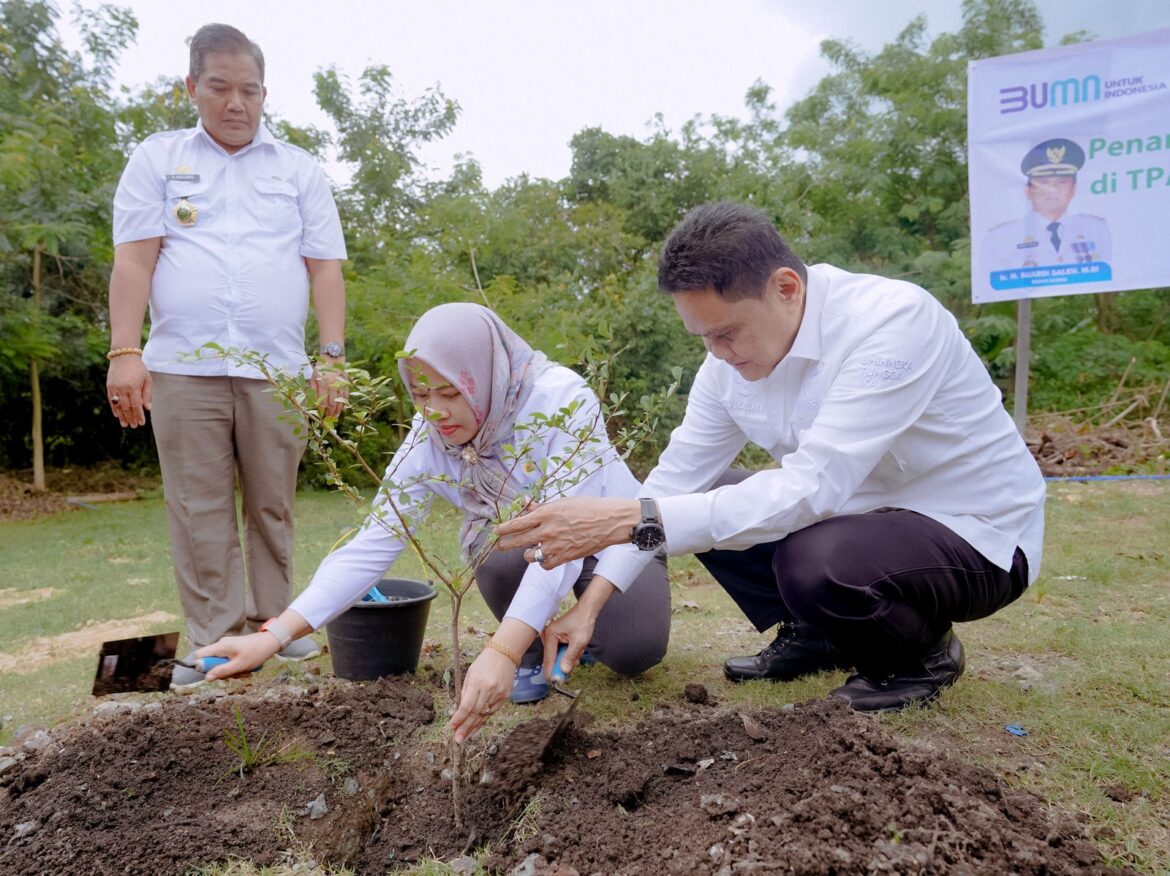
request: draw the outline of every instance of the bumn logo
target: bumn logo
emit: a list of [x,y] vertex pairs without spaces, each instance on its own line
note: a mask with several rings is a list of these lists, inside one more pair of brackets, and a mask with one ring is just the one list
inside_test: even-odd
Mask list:
[[1102,82],[1097,74],[1090,74],[1081,79],[1070,78],[1045,82],[1014,86],[1000,89],[1000,114],[1006,114],[1020,112],[1029,109],[1064,106],[1102,100]]

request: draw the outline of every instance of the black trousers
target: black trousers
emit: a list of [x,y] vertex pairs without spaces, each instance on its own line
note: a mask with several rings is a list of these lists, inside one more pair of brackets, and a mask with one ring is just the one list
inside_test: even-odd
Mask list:
[[[779,622],[796,620],[813,627],[844,652],[862,671],[878,673],[909,667],[955,623],[987,617],[1017,599],[1027,587],[1028,569],[1024,553],[1017,548],[1010,571],[1000,569],[947,527],[919,513],[899,508],[881,508],[872,512],[828,518],[775,542],[762,543],[742,551],[716,550],[696,555],[760,632]],[[733,483],[745,477],[730,471],[719,483]]]

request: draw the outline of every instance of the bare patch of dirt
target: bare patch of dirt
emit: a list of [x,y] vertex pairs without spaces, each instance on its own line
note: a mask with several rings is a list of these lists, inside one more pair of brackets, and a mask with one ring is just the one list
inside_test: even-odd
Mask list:
[[0,472],[0,520],[25,520],[80,508],[87,502],[96,502],[117,494],[124,498],[157,488],[160,481],[158,477],[127,472],[115,463],[91,468],[78,467],[47,470],[46,475],[46,490],[40,491],[33,490],[33,474],[31,470]]
[[[530,749],[549,732],[547,718],[521,723],[502,739],[476,738],[465,751],[464,829],[453,827],[446,744],[432,730],[437,680],[384,680],[366,685],[332,682],[304,687],[275,683],[255,684],[234,695],[166,696],[143,705],[114,700],[106,711],[130,710],[53,730],[51,740],[0,775],[0,872],[18,874],[60,872],[168,874],[229,856],[274,865],[287,849],[311,850],[315,860],[352,866],[358,874],[384,873],[433,856],[449,861],[490,844],[489,871],[507,874],[523,863],[532,874],[736,874],[753,872],[1111,874],[1075,817],[1055,810],[1033,795],[1009,787],[989,771],[898,742],[876,722],[833,701],[739,713],[685,701],[662,703],[652,719],[622,732],[571,725],[520,786],[480,783],[506,751]],[[237,708],[254,745],[262,737],[301,753],[297,760],[256,767],[241,778],[223,735],[233,726]]]
[[1055,692],[1056,686],[1050,679],[1052,669],[1058,667],[1067,668],[1076,664],[1075,659],[1063,655],[1049,654],[1042,656],[1018,654],[1007,654],[997,657],[987,657],[973,673],[977,677],[1014,683],[1022,690],[1037,690],[1047,693]]
[[158,625],[179,622],[177,617],[165,611],[157,611],[139,617],[98,623],[91,621],[79,630],[54,636],[39,637],[24,645],[18,654],[0,653],[0,672],[25,674],[61,660],[74,659],[82,655],[97,653],[102,642],[144,635]]
[[52,588],[42,588],[22,591],[14,588],[0,588],[0,610],[41,601],[53,598],[65,592],[61,590]]

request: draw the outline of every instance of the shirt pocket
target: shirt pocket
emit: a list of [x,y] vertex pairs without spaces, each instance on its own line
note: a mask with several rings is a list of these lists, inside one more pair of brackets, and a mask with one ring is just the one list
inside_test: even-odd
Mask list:
[[209,184],[203,181],[167,180],[165,187],[165,223],[169,228],[186,227],[197,227],[208,224],[214,217],[209,192]]
[[283,230],[298,229],[302,226],[298,200],[298,191],[294,185],[284,180],[268,177],[259,177],[254,180],[253,187],[255,194],[255,220],[259,226]]

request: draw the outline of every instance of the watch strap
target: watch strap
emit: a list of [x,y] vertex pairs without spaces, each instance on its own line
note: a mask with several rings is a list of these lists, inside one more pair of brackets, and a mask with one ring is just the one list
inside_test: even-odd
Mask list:
[[661,525],[661,518],[657,502],[654,498],[643,497],[639,499],[643,523],[650,522]]
[[280,645],[281,650],[287,647],[293,640],[293,636],[287,627],[276,618],[274,617],[265,622],[260,629],[263,632],[268,632],[276,637]]

